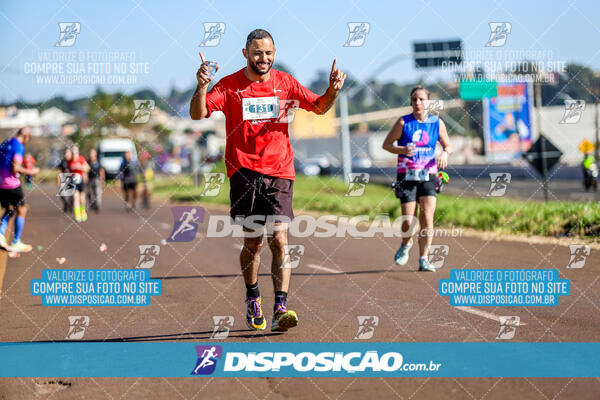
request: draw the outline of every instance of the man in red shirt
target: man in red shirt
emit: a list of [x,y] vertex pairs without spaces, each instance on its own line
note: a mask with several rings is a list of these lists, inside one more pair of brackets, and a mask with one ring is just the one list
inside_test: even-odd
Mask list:
[[[27,152],[24,157],[23,160],[23,165],[25,169],[32,170],[35,168],[36,160],[31,153]],[[29,190],[32,186],[33,182],[33,175],[28,175],[27,173],[25,176],[26,185]]]
[[262,330],[266,329],[266,321],[262,313],[261,300],[257,282],[263,236],[263,231],[255,227],[269,221],[274,221],[274,232],[268,236],[268,243],[273,256],[271,271],[275,294],[274,312],[271,331],[286,331],[298,323],[297,314],[286,307],[291,271],[286,253],[288,222],[294,217],[292,209],[293,184],[295,173],[293,164],[294,156],[289,139],[287,113],[289,109],[299,107],[322,115],[331,108],[347,76],[337,68],[334,59],[329,80],[329,86],[324,95],[319,96],[304,87],[290,75],[281,71],[271,69],[275,53],[274,40],[266,30],[256,29],[248,35],[243,54],[247,61],[246,67],[222,79],[207,93],[208,86],[212,79],[208,64],[201,53],[202,64],[196,74],[198,85],[191,102],[190,113],[192,119],[197,120],[209,117],[213,111],[221,111],[225,114],[227,135],[225,159],[230,184],[231,218],[243,221],[246,235],[240,257],[240,262],[246,286],[247,324],[251,329]]

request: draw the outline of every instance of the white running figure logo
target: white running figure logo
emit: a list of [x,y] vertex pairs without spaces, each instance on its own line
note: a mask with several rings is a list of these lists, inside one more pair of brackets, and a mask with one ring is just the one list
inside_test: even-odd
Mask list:
[[203,359],[201,363],[198,364],[194,370],[194,374],[198,372],[198,369],[204,368],[210,366],[214,364],[213,357],[216,357],[215,350],[216,352],[216,348],[214,346],[209,349],[206,349],[202,354]]
[[171,240],[174,240],[175,236],[188,231],[195,229],[191,222],[196,222],[199,217],[195,216],[196,212],[196,208],[194,208],[189,211],[184,212],[179,220],[182,224],[178,228],[171,236]]

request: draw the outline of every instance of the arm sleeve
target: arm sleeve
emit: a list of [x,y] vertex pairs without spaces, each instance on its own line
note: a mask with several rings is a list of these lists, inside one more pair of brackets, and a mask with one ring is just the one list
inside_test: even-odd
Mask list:
[[221,80],[206,94],[206,106],[208,111],[207,118],[211,115],[213,111],[223,111],[225,107],[225,89]]
[[299,100],[299,107],[307,111],[312,111],[316,105],[317,101],[320,96],[314,93],[310,90],[303,86],[294,78],[290,76],[291,82],[289,94],[290,98],[294,100]]
[[25,155],[25,149],[23,145],[21,145],[17,147],[11,161],[21,163],[23,163],[24,153]]
[[115,178],[116,180],[120,180],[123,179],[124,176],[123,175],[125,165],[125,161],[123,159],[122,161],[117,174]]

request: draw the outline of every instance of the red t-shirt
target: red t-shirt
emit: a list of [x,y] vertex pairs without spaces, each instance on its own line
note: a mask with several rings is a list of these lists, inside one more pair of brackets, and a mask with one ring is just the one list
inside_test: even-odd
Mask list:
[[68,167],[70,172],[80,174],[78,175],[83,175],[83,171],[82,169],[86,162],[85,158],[83,156],[79,155],[77,158],[73,157],[68,163]]
[[289,140],[288,125],[288,109],[299,107],[308,111],[313,109],[319,96],[301,85],[297,80],[287,73],[272,69],[269,78],[266,82],[252,82],[244,75],[244,68],[223,78],[207,93],[206,102],[209,117],[213,111],[223,111],[226,117],[226,130],[227,134],[225,160],[229,178],[239,169],[244,167],[262,174],[294,180],[295,176],[294,165],[294,154]]
[[24,168],[29,169],[34,168],[36,161],[34,157],[30,155],[25,157],[24,156],[23,163]]

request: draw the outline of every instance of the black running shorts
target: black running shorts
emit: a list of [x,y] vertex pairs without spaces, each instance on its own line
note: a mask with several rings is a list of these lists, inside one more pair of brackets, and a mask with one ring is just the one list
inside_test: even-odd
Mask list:
[[231,206],[230,215],[234,220],[245,219],[251,216],[253,221],[262,225],[267,221],[270,215],[275,221],[290,222],[294,217],[292,208],[293,188],[293,182],[292,180],[265,175],[245,168],[241,168],[232,175],[230,179],[230,196]]
[[397,173],[397,182],[395,188],[396,197],[400,199],[401,203],[412,202],[416,201],[419,198],[425,196],[436,196],[437,194],[435,190],[436,174],[429,174],[429,181],[409,181],[405,180],[405,173]]
[[16,208],[16,207],[24,205],[24,195],[20,186],[13,189],[0,189],[0,203],[3,209],[9,209],[9,207]]

